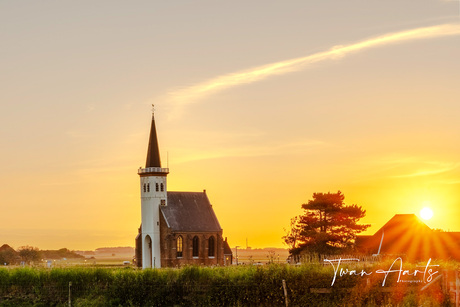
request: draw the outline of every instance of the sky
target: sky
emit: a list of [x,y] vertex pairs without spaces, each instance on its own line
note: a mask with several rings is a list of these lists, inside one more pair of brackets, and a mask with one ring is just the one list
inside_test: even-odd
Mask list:
[[367,213],[361,221],[372,225],[365,234],[373,234],[395,214],[418,213],[424,207],[430,207],[435,215],[425,223],[432,228],[459,232],[460,200],[460,85],[460,2],[443,0],[261,1],[42,1],[0,1],[0,244],[6,243],[16,248],[26,245],[47,249],[67,248],[77,250],[111,246],[133,246],[140,222],[140,187],[137,169],[145,164],[153,103],[163,167],[169,167],[168,191],[206,191],[231,247],[286,247],[281,239],[292,217],[302,214],[301,205],[309,200],[315,192],[344,192],[346,204],[363,206]]

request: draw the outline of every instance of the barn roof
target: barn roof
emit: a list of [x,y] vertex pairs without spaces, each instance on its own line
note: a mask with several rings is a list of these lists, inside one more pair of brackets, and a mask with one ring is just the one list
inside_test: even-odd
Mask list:
[[167,192],[167,206],[161,206],[160,209],[163,216],[168,226],[172,231],[183,232],[218,232],[222,230],[208,198],[205,192]]
[[374,254],[380,252],[382,254],[404,254],[410,258],[417,259],[423,259],[436,258],[447,259],[449,258],[460,259],[460,252],[458,251],[460,246],[460,237],[459,233],[433,231],[414,214],[397,214],[383,226],[372,236],[357,236],[356,242],[359,249]]
[[373,253],[378,253],[379,247],[381,248],[380,253],[391,253],[398,254],[405,250],[410,243],[414,242],[414,238],[431,234],[431,229],[425,224],[414,214],[396,214],[371,237],[361,238],[360,243],[366,246],[367,249]]

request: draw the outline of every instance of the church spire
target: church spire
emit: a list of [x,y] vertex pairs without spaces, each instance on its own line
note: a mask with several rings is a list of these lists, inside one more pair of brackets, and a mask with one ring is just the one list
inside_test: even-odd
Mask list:
[[152,104],[152,118],[150,134],[149,141],[147,156],[145,168],[153,167],[161,167],[160,157],[159,150],[157,135],[156,131],[153,106]]
[[138,173],[140,177],[141,207],[142,224],[141,225],[141,233],[137,241],[141,249],[138,253],[142,259],[142,268],[157,268],[161,267],[160,223],[160,206],[167,206],[167,175],[169,172],[169,168],[161,168],[159,149],[153,111],[152,112],[152,118],[147,157],[145,168],[139,168]]

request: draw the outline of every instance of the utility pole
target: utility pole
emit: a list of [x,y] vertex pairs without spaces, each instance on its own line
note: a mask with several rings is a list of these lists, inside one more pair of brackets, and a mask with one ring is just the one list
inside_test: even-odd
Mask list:
[[238,265],[238,256],[237,251],[238,247],[241,247],[239,246],[235,246],[236,252],[236,265]]

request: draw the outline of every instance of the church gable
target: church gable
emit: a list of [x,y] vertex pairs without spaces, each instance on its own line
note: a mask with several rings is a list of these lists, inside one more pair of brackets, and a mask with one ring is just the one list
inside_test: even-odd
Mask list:
[[174,232],[218,232],[223,231],[219,223],[207,196],[205,192],[171,192],[167,191],[167,206],[161,206],[160,210],[168,227]]

